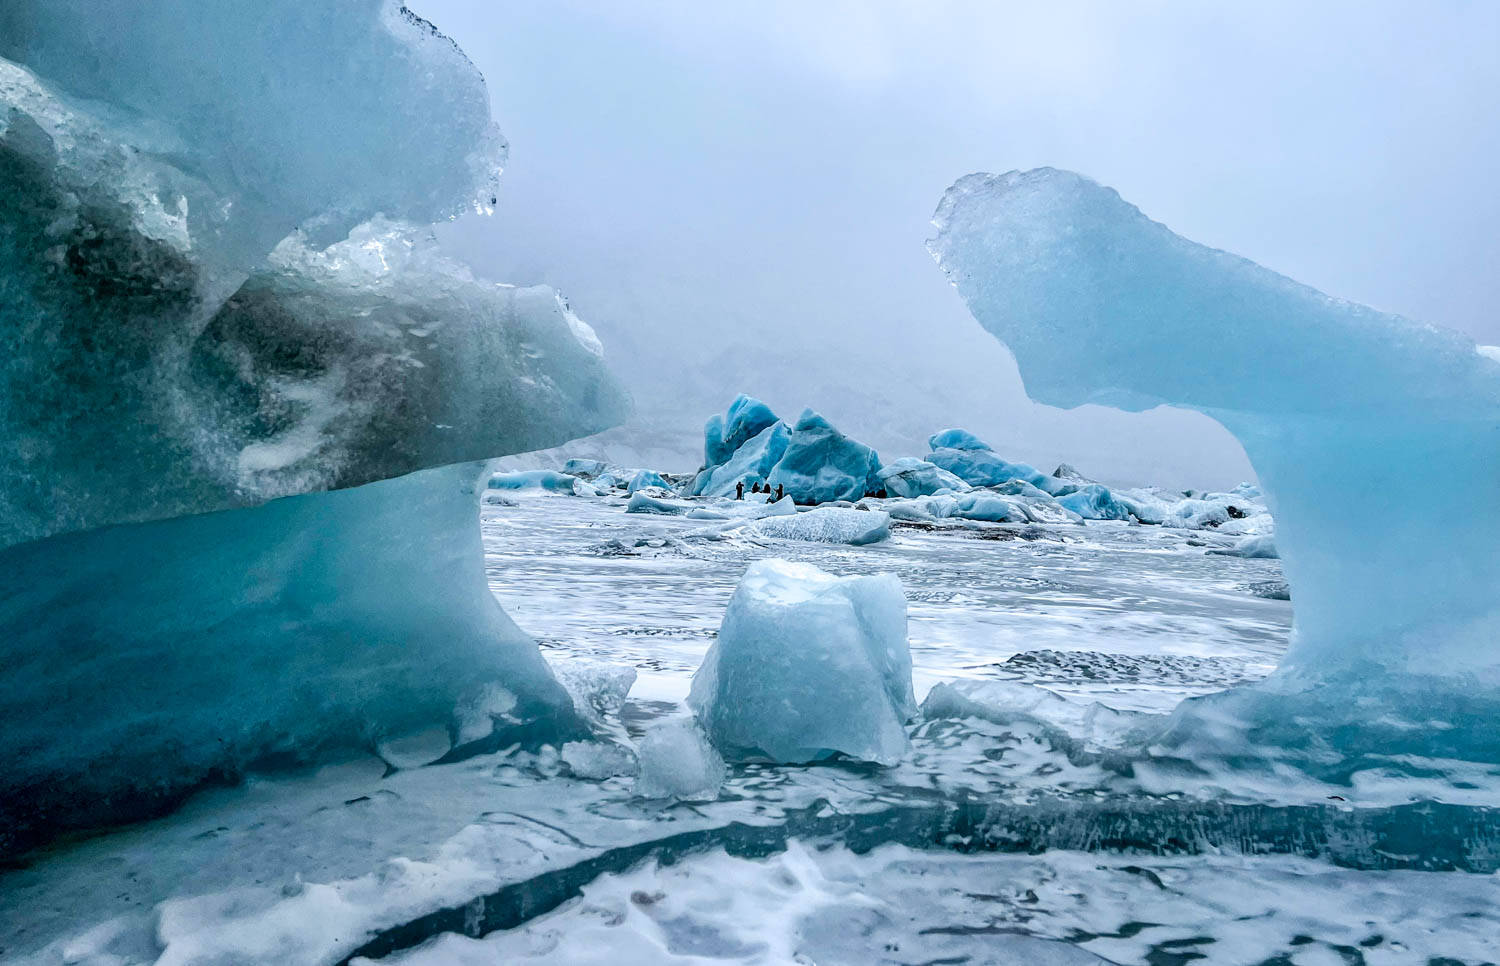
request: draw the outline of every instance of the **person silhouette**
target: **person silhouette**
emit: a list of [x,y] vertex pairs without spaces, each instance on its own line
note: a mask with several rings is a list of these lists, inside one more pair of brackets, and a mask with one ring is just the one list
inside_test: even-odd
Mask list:
[[736,500],[743,500],[744,496],[744,485],[743,481],[737,482],[736,491]]
[[784,488],[783,484],[778,484],[775,493],[775,500],[780,501],[784,496]]

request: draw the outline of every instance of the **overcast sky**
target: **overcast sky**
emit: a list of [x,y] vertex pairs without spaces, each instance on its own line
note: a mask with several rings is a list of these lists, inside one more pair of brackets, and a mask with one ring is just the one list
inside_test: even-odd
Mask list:
[[[1500,3],[1082,4],[759,2],[414,0],[412,5],[456,40],[487,76],[495,117],[512,145],[498,214],[449,227],[444,240],[490,278],[557,285],[595,326],[638,401],[637,428],[675,439],[743,388],[791,416],[805,403],[881,447],[918,453],[921,432],[969,425],[1014,459],[1073,462],[1104,479],[1224,486],[1249,473],[1237,444],[1206,418],[1165,411],[1129,416],[1089,407],[1069,414],[1028,403],[1006,351],[974,323],[924,250],[931,213],[946,187],[963,174],[1050,165],[1074,169],[1105,183],[1183,236],[1244,255],[1326,292],[1500,342],[1500,161]],[[1233,352],[1211,342],[1160,351]]]

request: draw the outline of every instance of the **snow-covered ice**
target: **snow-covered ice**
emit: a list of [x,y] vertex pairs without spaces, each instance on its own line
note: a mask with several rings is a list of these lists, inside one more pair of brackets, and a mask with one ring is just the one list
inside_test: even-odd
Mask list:
[[728,758],[763,757],[780,762],[812,762],[838,754],[883,764],[894,764],[907,749],[905,723],[915,713],[905,600],[899,578],[887,574],[863,577],[836,577],[806,564],[768,558],[751,564],[730,599],[717,638],[695,675],[688,700],[716,745]]
[[746,529],[757,535],[777,539],[846,544],[856,546],[877,543],[889,537],[890,516],[886,512],[834,507],[818,507],[810,510],[764,516]]

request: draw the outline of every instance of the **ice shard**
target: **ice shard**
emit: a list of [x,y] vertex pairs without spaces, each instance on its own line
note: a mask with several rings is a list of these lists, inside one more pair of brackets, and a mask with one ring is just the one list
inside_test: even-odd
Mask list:
[[553,290],[486,283],[439,252],[423,225],[491,204],[506,145],[490,119],[484,79],[450,39],[394,1],[334,3],[150,0],[119,7],[74,0],[18,0],[0,6],[0,458],[0,796],[0,854],[59,830],[150,814],[206,781],[232,779],[254,764],[309,761],[430,724],[446,725],[457,748],[503,727],[574,728],[566,695],[487,590],[476,527],[481,459],[554,445],[617,423],[627,402],[606,370],[598,340]]
[[[1500,363],[1459,334],[1333,298],[1235,255],[1196,244],[1151,220],[1111,190],[1075,173],[1042,169],[966,176],[949,189],[936,212],[930,250],[980,323],[1012,350],[1031,398],[1065,408],[1093,402],[1133,411],[1168,404],[1207,413],[1238,436],[1257,471],[1277,523],[1276,542],[1296,598],[1295,629],[1282,669],[1266,683],[1186,706],[1178,717],[1237,715],[1264,746],[1329,747],[1351,754],[1416,754],[1500,762],[1500,648],[1500,608],[1493,592],[1500,583]],[[1441,468],[1442,484],[1416,514],[1407,495],[1413,467]]]

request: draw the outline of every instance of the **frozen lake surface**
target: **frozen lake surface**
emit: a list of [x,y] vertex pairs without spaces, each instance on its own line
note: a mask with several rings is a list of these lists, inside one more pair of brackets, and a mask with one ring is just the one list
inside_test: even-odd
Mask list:
[[[769,556],[807,562],[836,575],[895,573],[905,587],[916,689],[919,699],[933,683],[956,678],[1024,678],[1125,709],[1166,711],[1183,698],[1270,673],[1285,648],[1291,617],[1291,603],[1258,597],[1251,588],[1281,581],[1279,561],[1207,555],[1205,549],[1235,542],[1208,532],[1102,522],[1054,527],[1003,525],[935,527],[895,523],[891,540],[863,547],[741,538],[694,539],[706,521],[623,512],[622,501],[533,496],[482,511],[489,583],[519,625],[540,640],[549,658],[564,655],[631,664],[641,675],[632,694],[637,699],[680,700],[717,630],[727,601],[749,562]],[[1051,652],[1008,665],[1007,660],[1023,652]]]
[[[388,770],[372,757],[199,795],[171,817],[48,848],[0,877],[0,959],[28,964],[245,963],[559,964],[1016,963],[1481,963],[1498,958],[1500,821],[1485,807],[1421,804],[1422,786],[1332,788],[1309,782],[1225,784],[1215,775],[1157,774],[1059,750],[1054,733],[1036,723],[937,718],[912,727],[910,754],[895,767],[738,765],[716,801],[674,804],[635,796],[631,778],[580,779],[555,748],[509,749],[446,765]],[[558,668],[628,663],[641,675],[613,726],[637,740],[653,719],[676,714],[745,566],[764,556],[806,561],[835,574],[897,573],[906,589],[918,697],[941,680],[980,678],[1043,685],[1078,702],[1163,714],[1180,700],[1268,674],[1285,647],[1292,604],[1256,595],[1282,580],[1277,562],[1207,554],[1233,538],[1208,532],[1121,525],[896,527],[889,541],[861,548],[708,534],[703,521],[624,512],[623,500],[525,494],[481,513],[491,587]]]

